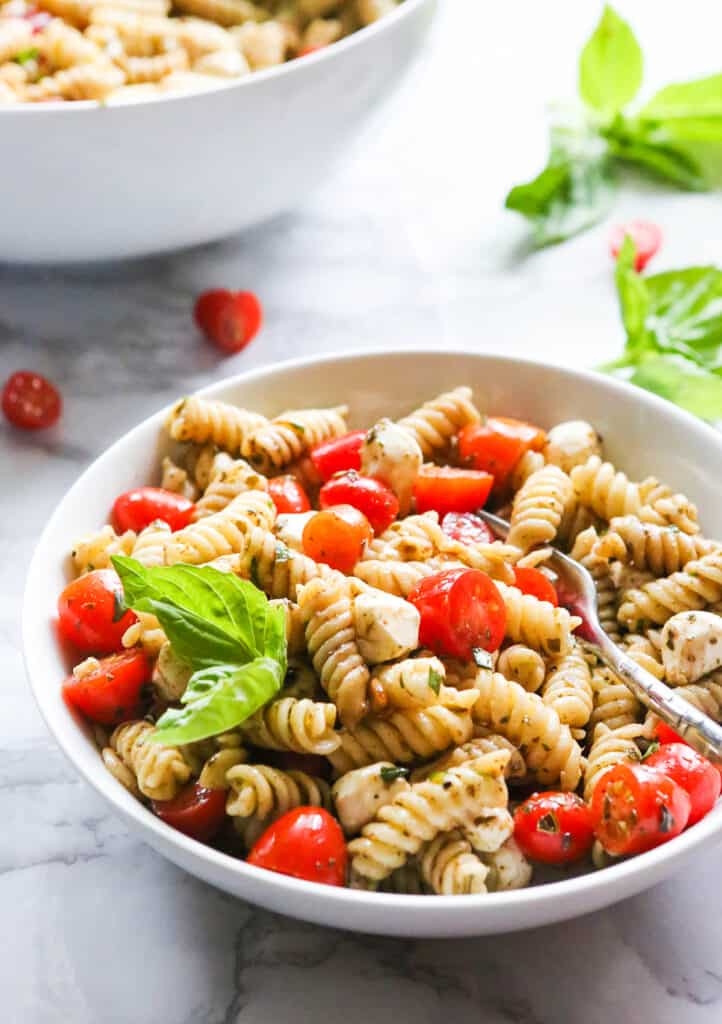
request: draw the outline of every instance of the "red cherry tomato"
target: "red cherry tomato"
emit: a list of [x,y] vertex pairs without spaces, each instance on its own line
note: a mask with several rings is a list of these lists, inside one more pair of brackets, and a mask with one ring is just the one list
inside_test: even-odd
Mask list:
[[269,480],[268,487],[269,493],[279,514],[286,513],[301,513],[310,511],[312,507],[307,494],[300,482],[293,475],[283,475]]
[[637,854],[651,849],[666,842],[680,833],[686,827],[690,814],[691,803],[689,796],[682,787],[658,770],[644,765],[620,763],[606,771],[596,784],[591,804],[591,810],[596,836],[605,850],[615,856]]
[[122,585],[116,571],[107,569],[89,572],[70,583],[63,591],[58,600],[58,629],[61,636],[82,652],[88,654],[107,654],[120,650],[123,633],[137,620],[135,614],[129,610],[124,610]]
[[307,46],[300,50],[297,55],[299,58],[307,56],[320,50],[324,48],[323,46],[319,45]]
[[208,340],[224,351],[234,353],[241,351],[255,336],[262,324],[262,306],[253,292],[234,292],[224,289],[214,289],[202,293],[197,300],[194,309],[194,320]]
[[160,488],[145,486],[131,490],[120,495],[114,503],[111,516],[114,527],[120,533],[130,530],[139,532],[156,520],[163,520],[175,531],[183,528],[191,522],[196,507],[189,499],[179,494]]
[[555,587],[546,575],[538,569],[532,568],[522,568],[516,567],[514,571],[515,585],[522,593],[532,595],[541,601],[545,601],[557,607],[559,603]]
[[424,465],[415,479],[413,490],[417,512],[436,511],[442,516],[451,512],[471,512],[484,506],[495,479],[488,472],[471,469],[461,469],[445,466]]
[[688,745],[681,743],[669,743],[649,756],[644,762],[647,767],[656,769],[671,778],[686,791],[689,796],[691,804],[688,826],[695,824],[711,810],[719,796],[722,783],[720,773],[711,762]]
[[363,553],[365,544],[374,537],[371,528],[365,516],[353,506],[343,505],[317,513],[307,521],[303,532],[302,539],[304,553],[317,562],[324,563],[346,574],[350,574]]
[[612,257],[616,260],[626,236],[630,237],[636,248],[635,269],[640,273],[658,251],[662,242],[662,233],[660,228],[652,222],[637,220],[614,226],[610,234],[610,249]]
[[523,853],[531,859],[548,864],[561,865],[579,860],[589,852],[593,843],[594,833],[591,813],[586,803],[574,793],[549,791],[534,794],[518,807],[514,815],[514,836]]
[[663,721],[659,721],[654,729],[654,735],[657,741],[662,745],[673,743],[679,743],[689,745],[685,739]]
[[254,846],[248,858],[248,863],[297,878],[328,885],[344,886],[346,877],[347,853],[345,839],[338,823],[325,809],[314,807],[300,807],[286,813],[267,829]]
[[53,384],[44,377],[31,371],[18,371],[9,377],[3,389],[1,402],[3,412],[9,422],[20,429],[31,430],[48,428],[54,425],[60,417],[62,409],[62,400],[60,394]]
[[546,433],[534,425],[508,417],[488,417],[484,423],[470,424],[463,428],[458,437],[458,447],[460,460],[476,469],[491,473],[494,477],[494,490],[497,494],[505,488],[509,477],[522,455],[529,450],[540,451],[546,443]]
[[365,515],[374,532],[378,534],[384,532],[397,517],[400,504],[393,491],[382,482],[374,478],[360,475],[354,469],[336,475],[321,487],[319,495],[319,503],[322,510],[344,504],[353,506]]
[[151,665],[145,653],[139,649],[132,649],[102,659],[96,669],[81,677],[69,676],[63,684],[63,695],[66,701],[93,721],[106,725],[114,725],[139,716],[142,712],[142,689],[151,679]]
[[184,834],[201,842],[207,843],[215,837],[225,819],[226,791],[222,789],[209,789],[202,786],[196,781],[188,784],[174,799],[163,801],[152,801],[152,811],[167,824]]
[[479,570],[462,567],[448,570],[422,579],[409,594],[408,599],[419,611],[421,618],[419,637],[419,646],[431,648],[437,655],[472,660],[475,647],[490,652],[498,649],[503,639],[506,622],[506,610],[502,597],[490,577]]
[[469,512],[462,513],[448,512],[441,521],[441,526],[444,533],[452,539],[467,545],[488,544],[495,540],[494,534],[485,522],[477,516]]
[[339,472],[350,470],[361,470],[361,449],[366,437],[366,431],[358,430],[322,443],[315,447],[310,454],[311,460],[322,480],[326,481]]

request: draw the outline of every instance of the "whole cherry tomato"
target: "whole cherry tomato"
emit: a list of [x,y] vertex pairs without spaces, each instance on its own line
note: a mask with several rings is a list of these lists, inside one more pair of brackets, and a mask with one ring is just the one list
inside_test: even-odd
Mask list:
[[399,509],[399,503],[393,491],[385,484],[374,478],[360,475],[354,469],[337,474],[321,487],[319,495],[319,503],[322,510],[340,505],[351,505],[363,513],[376,534],[383,533],[397,517]]
[[688,826],[695,824],[709,812],[719,797],[722,784],[720,773],[711,762],[688,745],[683,743],[668,743],[646,758],[644,763],[647,767],[657,769],[672,779],[686,791],[690,799],[691,805]]
[[80,676],[70,675],[63,684],[63,695],[66,701],[93,721],[106,725],[115,725],[142,715],[143,688],[151,680],[151,665],[145,653],[139,649],[132,649],[122,653],[114,654],[102,659],[94,670]]
[[559,603],[555,587],[546,575],[538,569],[533,568],[515,567],[514,572],[514,585],[525,594],[533,596],[541,601],[545,601],[557,607]]
[[226,289],[214,289],[202,293],[197,300],[194,309],[194,319],[207,338],[221,350],[231,353],[239,352],[251,341],[258,331],[262,322],[262,307],[256,295],[251,292],[232,292]]
[[347,850],[343,833],[337,821],[324,809],[316,807],[300,807],[286,813],[267,829],[254,846],[248,858],[248,863],[297,878],[328,885],[343,886],[346,878]]
[[137,619],[132,611],[124,609],[122,584],[115,570],[106,569],[90,572],[76,579],[65,588],[58,599],[58,629],[61,636],[72,644],[81,652],[94,655],[111,653],[120,649],[123,634]]
[[419,646],[428,647],[440,656],[453,657],[468,661],[473,658],[474,649],[480,648],[488,652],[497,650],[503,641],[506,622],[506,610],[501,594],[491,579],[480,570],[461,567],[447,570],[424,578],[410,592],[408,599],[419,611],[421,618],[419,637]]
[[494,482],[493,476],[487,472],[473,469],[461,469],[445,466],[440,467],[429,464],[422,466],[414,482],[413,490],[417,512],[436,511],[441,516],[454,512],[459,513],[472,512],[484,506]]
[[162,801],[152,801],[152,811],[167,824],[184,834],[201,842],[210,842],[218,832],[225,819],[226,795],[225,789],[211,789],[201,786],[197,780],[186,785],[174,799]]
[[60,417],[62,409],[62,400],[60,394],[53,384],[41,375],[30,371],[19,371],[11,375],[3,387],[1,402],[3,412],[9,422],[20,429],[31,430],[48,428],[54,425]]
[[142,486],[121,494],[114,503],[111,516],[114,527],[120,533],[130,530],[139,532],[156,520],[161,520],[169,525],[172,531],[182,529],[192,521],[195,505],[187,498],[179,494],[158,487]]
[[350,574],[362,555],[365,546],[374,536],[367,518],[357,509],[349,505],[341,505],[317,513],[309,519],[303,530],[302,541],[304,553],[317,562],[324,563],[346,574]]
[[289,474],[273,478],[268,483],[268,491],[279,514],[290,513],[303,513],[311,510],[312,506],[307,494],[300,482],[293,476]]
[[607,770],[596,783],[591,804],[591,810],[596,836],[605,850],[615,856],[638,854],[669,841],[683,831],[689,821],[691,802],[688,793],[679,785],[657,769],[641,764],[620,763]]
[[461,513],[453,512],[447,512],[441,522],[442,531],[452,539],[467,545],[489,544],[494,542],[495,536],[489,527],[482,519],[470,512]]
[[326,481],[339,472],[350,470],[361,470],[361,450],[366,437],[366,431],[358,430],[321,443],[311,451],[310,458],[322,480]]
[[662,231],[656,224],[646,221],[636,220],[613,226],[609,239],[611,255],[616,261],[626,236],[630,237],[636,248],[635,268],[638,272],[642,271],[647,264],[659,250],[662,242]]
[[476,469],[491,473],[494,478],[494,493],[498,494],[506,488],[509,477],[522,456],[529,450],[540,451],[546,443],[546,433],[534,425],[508,417],[488,417],[484,423],[470,424],[463,428],[458,437],[458,447],[460,460]]
[[534,794],[517,808],[514,814],[514,836],[523,853],[531,859],[549,864],[560,865],[579,860],[589,852],[593,843],[594,833],[591,813],[586,803],[574,793],[548,791]]

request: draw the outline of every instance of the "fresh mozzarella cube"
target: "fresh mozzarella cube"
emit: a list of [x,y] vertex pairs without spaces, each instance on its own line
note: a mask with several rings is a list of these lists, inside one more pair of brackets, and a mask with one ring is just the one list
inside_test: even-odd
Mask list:
[[152,680],[158,695],[168,702],[179,701],[185,691],[192,672],[191,667],[179,658],[173,651],[169,643],[165,642],[161,647],[154,670]]
[[376,590],[363,588],[354,598],[354,617],[357,643],[361,654],[368,663],[377,664],[403,657],[419,646],[420,615],[416,608],[404,599]]
[[407,773],[404,769],[399,769],[390,762],[379,762],[345,773],[334,785],[332,791],[335,809],[342,826],[347,835],[355,835],[369,822],[375,818],[380,808],[390,803],[400,792],[410,787],[405,777]]
[[303,553],[303,531],[309,519],[316,515],[315,511],[300,513],[291,513],[279,515],[274,526],[274,533],[285,545],[295,551]]
[[586,421],[576,420],[563,422],[553,427],[548,434],[547,444],[544,451],[546,462],[557,466],[567,473],[571,471],[575,466],[584,464],[592,455],[601,455],[602,450],[601,439],[593,427]]
[[661,652],[667,681],[679,685],[691,683],[710,672],[722,666],[722,616],[703,611],[688,611],[676,614],[669,619],[662,630]]
[[403,516],[407,514],[411,505],[413,485],[423,461],[423,455],[415,438],[403,428],[388,419],[380,419],[368,433],[361,450],[361,473],[379,479],[388,485],[395,494],[399,502],[399,515]]

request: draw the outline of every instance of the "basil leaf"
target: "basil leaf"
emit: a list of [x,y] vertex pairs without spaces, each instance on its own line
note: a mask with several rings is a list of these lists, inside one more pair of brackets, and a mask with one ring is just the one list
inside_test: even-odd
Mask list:
[[640,117],[647,120],[664,121],[675,119],[694,120],[708,118],[722,119],[722,73],[689,82],[669,85],[657,92],[639,112]]
[[630,382],[665,398],[702,419],[713,420],[722,418],[722,378],[701,368],[693,362],[677,355],[665,354],[644,359],[629,377]]
[[265,704],[281,689],[285,671],[276,660],[261,657],[243,665],[225,664],[199,670],[191,678],[182,700],[183,707],[169,709],[159,718],[153,740],[168,745],[185,744],[220,734],[237,726]]
[[613,115],[624,107],[637,94],[642,81],[643,67],[642,52],[630,27],[611,7],[607,5],[595,30],[582,51],[579,67],[579,90],[581,97],[587,105],[605,116]]
[[442,675],[432,667],[429,669],[428,680],[428,684],[432,691],[437,695],[440,693],[440,690],[443,679]]
[[409,774],[409,770],[406,768],[398,766],[390,766],[386,765],[381,767],[380,772],[380,776],[383,782],[388,784],[393,782],[400,778],[406,778]]
[[648,325],[660,350],[676,353],[692,360],[704,367],[716,371],[722,369],[722,271],[712,266],[702,266],[658,274],[644,279],[649,299]]
[[615,277],[623,322],[627,335],[627,347],[625,355],[646,350],[649,346],[649,338],[646,326],[647,317],[649,313],[650,303],[646,282],[635,270],[636,248],[631,238],[626,235],[619,253],[615,269]]
[[656,177],[692,191],[702,191],[708,187],[702,168],[691,147],[679,140],[675,140],[663,126],[634,119],[619,117],[603,130],[611,155],[622,162],[642,168]]

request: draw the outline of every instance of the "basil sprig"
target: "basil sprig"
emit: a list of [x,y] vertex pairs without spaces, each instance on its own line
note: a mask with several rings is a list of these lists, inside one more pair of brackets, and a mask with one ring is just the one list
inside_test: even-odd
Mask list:
[[273,606],[262,592],[251,583],[208,566],[201,567],[182,565],[148,568],[131,558],[116,555],[112,560],[123,585],[126,605],[136,611],[154,614],[158,618],[175,654],[193,670],[179,708],[169,708],[158,721],[155,738],[165,744],[174,745],[200,740],[234,728],[270,700],[282,686],[287,668],[285,614],[283,606]]
[[546,167],[530,182],[513,187],[506,198],[506,207],[522,214],[532,223],[535,244],[541,246],[565,240],[597,223],[610,210],[621,168],[630,165],[683,190],[706,190],[722,183],[722,74],[665,87],[638,110],[628,109],[642,85],[643,54],[629,25],[607,5],[595,30],[584,47],[579,61],[578,104],[573,113],[558,107],[550,127],[550,153]]

